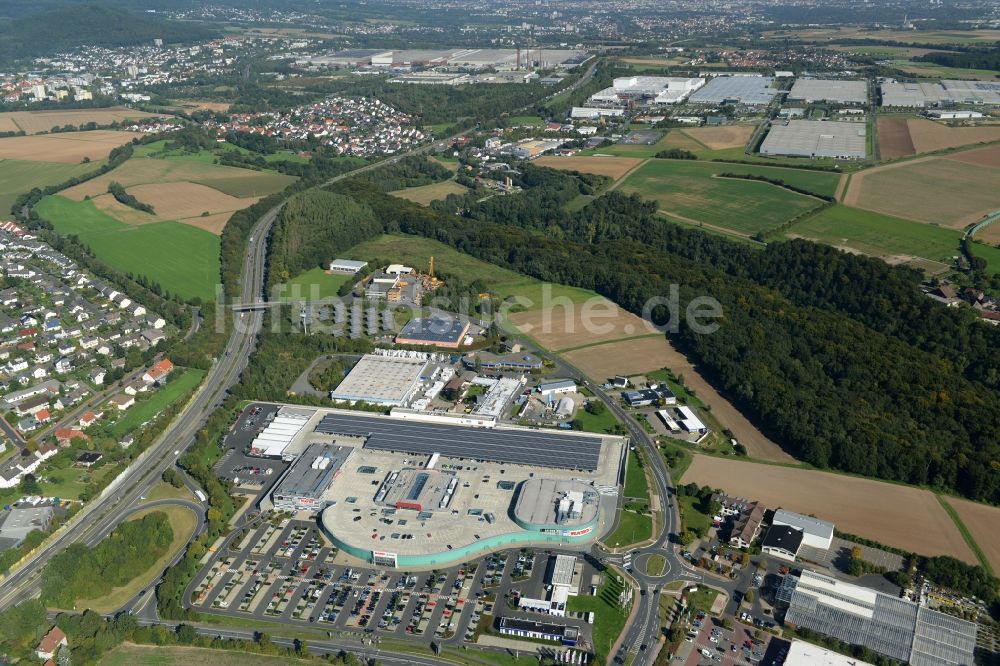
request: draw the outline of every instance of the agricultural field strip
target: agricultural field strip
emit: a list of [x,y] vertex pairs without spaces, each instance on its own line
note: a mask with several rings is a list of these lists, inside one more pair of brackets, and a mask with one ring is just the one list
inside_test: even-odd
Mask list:
[[972,564],[978,563],[955,524],[932,492],[919,488],[822,471],[697,455],[681,480],[720,488],[732,495],[760,501],[770,508],[780,507],[834,522],[839,530],[871,539],[897,548],[930,556],[948,555]]

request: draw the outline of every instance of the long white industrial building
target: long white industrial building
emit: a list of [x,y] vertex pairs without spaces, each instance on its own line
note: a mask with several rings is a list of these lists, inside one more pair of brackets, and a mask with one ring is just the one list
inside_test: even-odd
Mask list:
[[251,445],[251,455],[271,458],[284,457],[284,452],[298,434],[305,426],[314,412],[287,407],[282,407],[276,414],[272,421],[256,436]]

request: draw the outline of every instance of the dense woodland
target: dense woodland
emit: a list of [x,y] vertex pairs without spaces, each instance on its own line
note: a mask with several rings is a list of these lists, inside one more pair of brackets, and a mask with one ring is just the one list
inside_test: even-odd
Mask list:
[[161,38],[166,43],[186,43],[210,39],[220,34],[217,30],[197,23],[164,20],[94,3],[83,3],[21,17],[0,25],[0,62],[48,55],[84,45],[111,47],[150,43],[156,38]]
[[122,523],[94,549],[81,544],[73,544],[53,557],[43,570],[41,598],[50,606],[60,608],[74,608],[77,599],[95,599],[106,595],[115,587],[123,585],[152,566],[167,550],[174,536],[165,513],[152,512],[139,519]]
[[[566,212],[563,203],[593,188],[572,175],[526,166],[520,183],[529,190],[517,197],[495,197],[482,203],[461,199],[463,216],[455,216],[453,200],[436,211],[385,195],[359,179],[336,184],[335,189],[367,204],[387,231],[401,231],[436,239],[474,256],[544,280],[593,289],[638,314],[649,299],[666,295],[670,284],[680,284],[681,309],[695,296],[710,295],[720,302],[725,313],[715,334],[698,336],[683,320],[671,339],[719,389],[792,454],[816,466],[955,491],[974,499],[1000,502],[1000,355],[1000,330],[980,324],[972,312],[941,307],[919,293],[915,272],[805,241],[772,243],[763,251],[698,231],[660,222],[654,204],[615,192],[603,195],[578,212]],[[665,320],[669,313],[662,308],[651,311],[655,319]]]
[[1000,47],[987,50],[969,50],[962,52],[947,52],[937,51],[914,57],[913,60],[918,61],[930,62],[947,67],[979,69],[1000,71]]
[[272,231],[268,276],[270,289],[307,269],[322,265],[332,259],[338,253],[381,233],[381,225],[375,221],[370,209],[365,205],[345,196],[323,191],[311,191],[298,194],[290,199],[283,208]]
[[351,178],[372,183],[385,193],[412,187],[427,185],[450,179],[453,174],[448,168],[438,162],[426,158],[422,156],[412,156]]

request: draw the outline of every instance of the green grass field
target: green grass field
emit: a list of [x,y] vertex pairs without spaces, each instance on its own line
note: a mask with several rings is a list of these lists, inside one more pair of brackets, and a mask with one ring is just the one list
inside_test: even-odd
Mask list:
[[9,215],[12,207],[18,196],[29,191],[33,188],[59,184],[69,179],[98,169],[103,162],[93,162],[86,164],[70,164],[47,162],[0,159],[0,218],[6,219]]
[[119,271],[145,276],[158,283],[163,289],[186,299],[197,298],[212,300],[220,273],[219,263],[220,237],[195,227],[171,221],[158,222],[141,225],[130,225],[120,222],[96,209],[92,201],[75,202],[56,195],[45,198],[34,208],[41,217],[50,221],[58,232],[65,235],[75,234],[102,260]]
[[649,499],[649,489],[643,467],[640,466],[639,455],[638,451],[630,451],[627,459],[626,476],[624,490],[624,496],[631,498]]
[[657,554],[652,554],[646,562],[646,573],[651,576],[658,576],[662,574],[666,566],[666,559],[663,555]]
[[429,205],[432,201],[445,199],[452,194],[462,195],[468,192],[468,188],[452,180],[447,180],[422,186],[411,187],[391,192],[388,194],[424,205]]
[[624,589],[625,584],[612,569],[604,572],[605,580],[599,588],[597,597],[584,594],[569,597],[566,610],[573,612],[595,612],[595,619],[593,625],[593,640],[596,657],[595,663],[609,663],[611,649],[624,628],[628,615],[628,608],[619,608],[618,597]]
[[192,181],[220,191],[235,197],[241,198],[266,196],[274,192],[280,191],[296,180],[295,177],[277,173],[254,171],[255,177],[251,178],[238,176],[232,177],[207,177]]
[[454,275],[463,281],[471,282],[478,278],[492,285],[523,277],[516,273],[457,251],[442,243],[425,238],[400,234],[387,234],[360,244],[341,254],[354,259],[369,261],[380,259],[405,264],[423,272],[428,270],[429,258],[433,255],[435,264],[435,273],[441,275]]
[[388,234],[360,244],[340,254],[353,259],[402,263],[423,271],[428,270],[429,257],[434,256],[436,274],[444,276],[453,275],[468,284],[480,278],[501,300],[513,297],[523,299],[525,307],[519,309],[538,309],[546,300],[566,298],[575,303],[581,303],[594,296],[592,291],[562,285],[545,283],[504,268],[480,260],[434,240],[400,234]]
[[617,424],[617,420],[610,410],[605,409],[601,414],[596,415],[592,414],[581,408],[574,417],[574,420],[579,420],[583,431],[606,434],[611,433]]
[[711,525],[711,518],[697,509],[698,498],[688,496],[677,496],[678,506],[681,512],[683,527],[686,530],[691,530],[701,534],[706,534]]
[[316,267],[301,274],[286,283],[282,298],[284,300],[300,300],[305,299],[311,301],[338,297],[338,291],[343,284],[352,280],[356,276],[340,274],[329,274],[321,268]]
[[290,659],[286,657],[260,655],[241,651],[232,651],[176,646],[155,646],[124,644],[117,647],[102,658],[99,662],[100,666],[132,666],[139,664],[146,666],[282,666],[288,664],[311,664],[316,662],[303,659]]
[[175,372],[169,379],[166,385],[154,390],[149,397],[138,398],[134,406],[125,412],[124,416],[112,426],[111,431],[115,436],[122,436],[145,422],[155,418],[159,413],[192,390],[199,384],[205,375],[205,371],[196,369],[185,369],[179,373]]
[[836,205],[793,225],[785,235],[789,237],[801,237],[874,256],[890,259],[905,256],[914,256],[949,264],[954,256],[958,254],[961,235],[959,231],[889,216],[878,213],[840,205]]
[[55,497],[62,499],[78,499],[81,493],[89,482],[101,479],[112,470],[113,466],[103,466],[92,470],[71,466],[66,468],[54,470],[46,470],[42,474],[45,480],[41,482],[42,493],[46,496]]
[[1000,273],[1000,248],[991,246],[977,242],[971,242],[970,246],[974,255],[981,257],[987,261],[987,270],[992,274]]
[[624,547],[649,539],[652,534],[652,516],[628,510],[621,510],[619,518],[619,524],[615,531],[603,539],[604,543],[613,548]]
[[718,595],[716,590],[703,586],[699,586],[696,592],[689,592],[687,596],[689,606],[694,612],[701,611],[709,612],[713,605]]
[[756,174],[779,179],[803,188],[831,191],[836,187],[837,176],[823,173],[749,166],[666,160],[650,160],[624,179],[618,188],[627,193],[636,193],[657,202],[661,211],[691,221],[705,223],[749,235],[772,228],[821,204],[817,199],[801,195],[768,183],[715,177],[721,172]]

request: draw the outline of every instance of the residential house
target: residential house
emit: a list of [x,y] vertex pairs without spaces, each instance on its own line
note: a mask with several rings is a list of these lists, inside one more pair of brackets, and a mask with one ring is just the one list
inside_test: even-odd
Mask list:
[[103,412],[87,411],[79,420],[79,425],[84,428],[91,426],[95,423],[103,416]]
[[168,359],[162,359],[162,360],[153,365],[142,377],[143,381],[150,383],[160,382],[166,378],[174,368],[173,363]]
[[51,659],[55,657],[60,647],[68,646],[67,636],[57,626],[53,626],[50,630],[41,640],[36,647],[35,654],[40,659]]
[[80,439],[89,441],[89,436],[79,429],[73,428],[60,428],[55,431],[55,437],[59,445],[64,448],[69,446],[74,439]]
[[764,518],[765,512],[764,508],[757,503],[753,503],[752,507],[735,518],[730,532],[729,543],[738,548],[748,548],[757,536]]
[[120,411],[125,411],[135,404],[135,400],[134,396],[125,394],[118,394],[112,397],[109,401],[109,403]]

